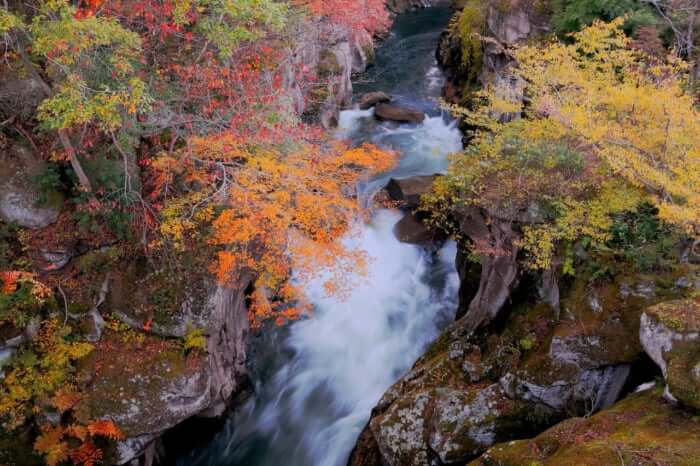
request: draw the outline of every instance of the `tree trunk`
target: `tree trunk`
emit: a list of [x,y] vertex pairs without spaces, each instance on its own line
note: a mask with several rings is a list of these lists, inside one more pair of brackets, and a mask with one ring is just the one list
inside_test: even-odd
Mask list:
[[[58,132],[61,143],[68,154],[71,165],[78,178],[80,184],[85,191],[92,192],[92,186],[78,159],[77,154],[66,129],[60,129]],[[55,94],[50,86],[37,71],[28,56],[24,47],[22,40],[18,38],[18,50],[23,63],[28,73],[40,83],[47,97],[51,97]]]
[[460,320],[468,331],[473,331],[488,324],[494,319],[510,297],[512,292],[519,283],[520,272],[517,260],[519,249],[516,244],[517,234],[512,228],[511,222],[495,218],[489,218],[481,209],[473,208],[467,212],[463,212],[460,222],[461,231],[466,235],[479,247],[485,247],[489,249],[484,255],[478,289],[465,314]]
[[66,130],[63,129],[58,131],[60,140],[68,154],[71,166],[76,174],[83,189],[88,192],[92,192],[92,186],[77,157],[77,154],[70,140],[70,138]]

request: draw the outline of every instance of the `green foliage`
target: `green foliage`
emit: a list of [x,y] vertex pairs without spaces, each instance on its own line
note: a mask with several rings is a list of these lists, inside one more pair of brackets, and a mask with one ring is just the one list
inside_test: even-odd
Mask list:
[[183,344],[183,348],[186,353],[193,352],[191,351],[200,352],[206,352],[207,348],[207,339],[202,329],[194,327],[190,324],[188,324],[186,333],[184,337]]
[[680,240],[679,231],[659,219],[659,209],[651,203],[641,203],[636,210],[622,213],[614,216],[614,222],[611,228],[611,238],[606,246],[620,254],[625,262],[633,264],[638,271],[650,271],[661,268],[666,268],[676,261],[675,250]]
[[519,340],[519,346],[523,351],[527,351],[531,350],[534,346],[535,342],[531,336],[527,336],[522,338]]
[[279,31],[284,27],[288,8],[287,3],[270,0],[198,0],[198,4],[207,9],[207,15],[197,22],[197,27],[218,49],[220,57],[225,60],[231,56],[242,42],[253,41],[264,37],[268,31]]
[[626,16],[625,31],[630,34],[642,26],[656,23],[657,19],[652,10],[647,4],[643,4],[638,0],[554,0],[552,5],[553,13],[552,23],[556,32],[560,35],[576,32],[591,24],[597,19],[609,21],[619,17]]
[[75,16],[76,10],[66,1],[48,2],[25,28],[31,39],[31,49],[36,60],[48,62],[48,73],[54,85],[55,94],[40,104],[38,118],[46,129],[65,129],[88,123],[94,123],[106,131],[114,131],[122,125],[124,114],[147,110],[150,102],[144,83],[136,75],[141,49],[141,39],[138,34],[122,27],[116,19],[93,16],[77,20]]
[[5,34],[13,29],[21,26],[22,22],[19,18],[11,13],[5,9],[0,7],[0,36]]
[[53,206],[58,203],[60,204],[61,196],[59,193],[65,188],[62,183],[60,175],[56,168],[52,166],[47,166],[32,178],[32,182],[35,186],[39,195],[36,202],[37,206]]

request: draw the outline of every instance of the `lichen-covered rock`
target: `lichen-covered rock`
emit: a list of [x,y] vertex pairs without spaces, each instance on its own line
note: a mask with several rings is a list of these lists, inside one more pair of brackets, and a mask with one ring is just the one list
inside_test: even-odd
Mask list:
[[[388,390],[375,408],[371,420],[353,454],[351,465],[362,466],[361,458],[381,458],[380,462],[369,462],[366,466],[386,465],[462,464],[476,457],[495,443],[534,435],[562,419],[574,415],[591,414],[610,407],[618,400],[631,376],[631,368],[643,358],[644,351],[638,340],[640,315],[648,306],[676,292],[674,275],[659,274],[654,278],[630,275],[593,283],[583,276],[562,291],[560,318],[553,306],[544,302],[526,305],[524,309],[511,309],[502,331],[490,335],[472,331],[460,320],[450,326],[406,376]],[[654,289],[654,293],[625,293],[624,288],[636,289],[641,287]]]
[[[142,337],[136,330],[107,331],[96,345],[95,351],[82,362],[80,375],[88,384],[87,395],[80,410],[86,420],[108,418],[114,420],[127,437],[118,447],[119,465],[142,455],[166,431],[193,416],[214,417],[222,414],[237,391],[241,389],[246,379],[246,345],[249,326],[245,296],[250,279],[242,279],[240,288],[215,285],[210,278],[202,278],[201,286],[192,288],[180,307],[172,312],[171,323],[151,324],[172,334],[179,328],[202,328],[207,337],[206,351],[185,354],[182,343],[176,340],[147,335]],[[114,284],[103,310],[130,316],[134,321],[141,318],[138,314],[121,306],[139,304],[140,295],[132,288],[131,276],[118,279],[115,273]],[[191,281],[196,282],[200,279],[193,276]]]
[[700,423],[688,413],[676,409],[662,399],[659,391],[653,390],[630,396],[616,405],[589,418],[572,418],[561,423],[530,440],[514,441],[497,445],[491,448],[478,459],[470,463],[470,466],[520,466],[526,464],[548,466],[570,465],[605,466],[621,464],[634,465],[661,465],[694,466],[699,464],[700,440]]
[[129,342],[135,336],[129,333],[107,332],[96,346],[95,350],[82,362],[79,377],[90,381],[83,400],[76,410],[84,424],[93,419],[113,419],[128,439],[119,445],[119,457],[115,463],[122,464],[140,455],[148,444],[159,437],[161,433],[187,418],[205,409],[211,401],[210,378],[204,369],[204,358],[200,356],[185,357],[179,344],[151,337]]
[[46,203],[38,205],[43,196],[34,186],[33,178],[42,172],[43,166],[36,155],[32,154],[31,150],[26,147],[16,144],[0,151],[0,216],[4,221],[18,224],[23,227],[35,229],[46,227],[57,220],[62,202],[60,194],[52,193],[48,196],[44,195]]
[[661,303],[647,309],[641,316],[640,339],[645,350],[651,359],[660,367],[667,381],[667,397],[672,400],[677,400],[689,406],[700,409],[700,299],[695,298]]
[[[474,457],[496,442],[514,438],[518,433],[529,432],[551,414],[545,406],[537,407],[509,398],[498,382],[487,376],[488,368],[483,364],[479,347],[465,342],[458,326],[452,326],[429,350],[407,375],[388,390],[375,408],[372,418],[351,456],[350,464],[366,466],[375,464],[403,466],[434,464],[458,464]],[[362,458],[382,458],[379,463],[363,463]]]

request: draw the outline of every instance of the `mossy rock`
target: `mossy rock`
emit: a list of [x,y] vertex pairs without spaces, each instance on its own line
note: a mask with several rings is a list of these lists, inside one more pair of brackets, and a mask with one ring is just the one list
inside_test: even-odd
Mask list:
[[700,298],[687,298],[689,299],[678,300],[660,303],[647,309],[645,313],[651,317],[655,318],[671,330],[680,333],[689,333],[700,332]]
[[322,81],[334,76],[340,75],[343,71],[336,55],[331,49],[324,49],[319,53],[318,74],[318,78]]
[[670,392],[679,400],[687,406],[700,410],[700,340],[686,342],[680,342],[674,345],[673,350],[668,354],[667,381]]
[[207,373],[201,370],[204,360],[201,356],[195,355],[186,356],[179,342],[144,335],[133,330],[122,329],[118,331],[108,330],[90,355],[81,361],[77,375],[78,379],[88,382],[85,397],[76,409],[80,421],[86,423],[91,420],[108,418],[114,420],[127,437],[131,438],[146,434],[157,433],[169,428],[206,407],[209,395]]
[[606,466],[619,464],[638,465],[656,465],[697,466],[700,462],[700,421],[688,413],[675,407],[664,400],[660,390],[652,390],[630,396],[614,406],[587,419],[577,418],[566,420],[532,439],[509,442],[494,446],[478,459],[470,463],[470,466],[520,466],[524,465],[589,466]]
[[669,394],[687,406],[700,410],[700,298],[687,298],[658,304],[647,309],[641,319],[642,323],[641,339],[648,354],[663,370],[668,386]]

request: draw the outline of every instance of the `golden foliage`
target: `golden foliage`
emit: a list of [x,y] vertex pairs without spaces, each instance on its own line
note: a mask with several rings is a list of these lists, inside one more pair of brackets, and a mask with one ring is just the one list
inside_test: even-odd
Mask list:
[[[73,362],[87,355],[93,349],[92,344],[68,341],[64,338],[66,329],[55,319],[42,322],[41,329],[29,348],[23,349],[13,360],[0,387],[0,418],[6,428],[13,429],[23,424],[35,403],[50,396],[64,384],[74,370]],[[67,400],[57,400],[57,404],[64,405]]]
[[[518,62],[517,73],[526,87],[527,105],[514,94],[492,86],[477,95],[486,103],[475,111],[454,107],[454,111],[481,130],[465,153],[455,156],[448,176],[438,182],[434,194],[426,201],[438,209],[438,221],[445,221],[447,210],[466,205],[479,205],[497,215],[505,214],[514,218],[534,211],[540,219],[524,226],[521,245],[530,256],[530,265],[536,268],[549,267],[556,243],[588,236],[594,243],[606,242],[612,224],[611,215],[633,208],[647,196],[659,207],[661,219],[695,236],[700,236],[700,139],[700,114],[691,95],[685,92],[686,66],[672,58],[663,62],[630,47],[629,40],[621,30],[622,19],[608,24],[598,22],[573,36],[570,44],[553,41],[545,44],[521,46],[514,53]],[[505,113],[520,115],[524,118],[504,123],[496,117]]]
[[[256,288],[269,291],[266,300],[256,299],[253,307],[256,315],[269,315],[281,305],[288,306],[290,301],[301,296],[288,282],[294,260],[295,281],[302,282],[323,268],[361,268],[363,259],[359,253],[348,250],[337,241],[361,211],[358,201],[353,195],[356,183],[363,177],[386,170],[394,164],[395,156],[368,145],[352,148],[338,142],[331,142],[321,145],[302,142],[287,145],[255,146],[230,134],[191,138],[186,150],[181,151],[177,166],[187,169],[173,167],[173,160],[157,164],[167,169],[167,178],[174,182],[178,178],[188,184],[193,178],[199,186],[208,185],[212,189],[187,192],[168,202],[164,209],[161,233],[178,249],[182,250],[211,226],[211,233],[205,240],[219,250],[213,270],[221,283],[236,284],[243,274],[256,277]],[[284,316],[293,317],[301,308],[284,307]]]

